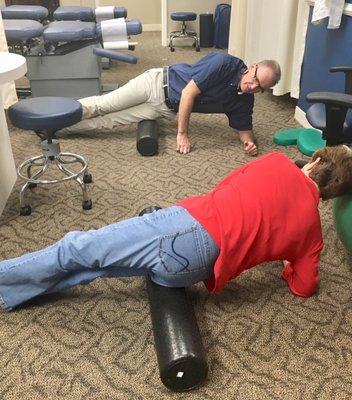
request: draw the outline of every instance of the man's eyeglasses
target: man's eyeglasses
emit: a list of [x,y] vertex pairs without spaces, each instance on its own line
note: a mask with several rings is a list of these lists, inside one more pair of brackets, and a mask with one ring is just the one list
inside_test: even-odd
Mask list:
[[253,78],[254,79],[256,83],[258,88],[259,88],[261,92],[262,94],[265,90],[261,85],[259,80],[257,76],[257,73],[258,65],[256,64],[254,73]]

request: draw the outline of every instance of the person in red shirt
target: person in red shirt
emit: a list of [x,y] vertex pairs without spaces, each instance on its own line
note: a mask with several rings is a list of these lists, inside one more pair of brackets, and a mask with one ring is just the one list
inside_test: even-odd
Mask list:
[[79,284],[87,283],[99,277],[149,276],[155,283],[173,287],[188,286],[203,280],[208,290],[213,293],[220,291],[228,281],[237,277],[242,272],[266,261],[284,260],[283,276],[293,294],[304,297],[310,296],[316,291],[319,280],[318,265],[323,243],[318,207],[319,197],[324,200],[352,192],[352,150],[345,146],[325,147],[313,155],[312,160],[301,169],[280,152],[269,153],[233,171],[207,194],[184,199],[174,206],[141,216],[118,222],[99,229],[85,232],[71,232],[50,247],[12,259],[0,262],[0,303],[7,311],[36,296],[69,288]]

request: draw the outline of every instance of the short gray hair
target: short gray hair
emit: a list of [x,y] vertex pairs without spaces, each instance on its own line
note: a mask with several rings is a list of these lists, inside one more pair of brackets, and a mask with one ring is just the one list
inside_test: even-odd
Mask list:
[[273,72],[273,74],[270,87],[274,86],[280,81],[281,75],[281,70],[280,66],[278,62],[274,60],[263,60],[258,63],[259,66],[265,67],[269,69]]

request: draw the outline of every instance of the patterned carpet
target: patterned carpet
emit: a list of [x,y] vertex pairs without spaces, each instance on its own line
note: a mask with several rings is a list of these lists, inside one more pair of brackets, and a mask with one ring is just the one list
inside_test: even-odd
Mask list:
[[[173,399],[186,398],[191,400],[220,399],[260,400],[267,399],[313,400],[352,399],[352,311],[351,307],[352,291],[351,259],[338,240],[332,225],[331,202],[320,205],[326,245],[321,262],[321,281],[319,293],[308,299],[292,296],[280,278],[281,263],[271,263],[247,272],[231,283],[219,295],[209,295],[201,283],[190,291],[207,353],[210,370],[208,378],[203,387],[186,395],[175,394],[164,388],[159,379],[145,285],[142,279],[120,279],[98,280],[89,285],[38,299],[12,313],[0,312],[0,396],[1,400],[18,399]],[[144,207],[155,204],[167,206],[186,196],[206,192],[232,169],[248,161],[224,115],[192,115],[191,130],[194,151],[185,157],[175,153],[176,123],[161,122],[160,152],[156,157],[144,158],[136,152],[135,141],[136,126],[121,127],[118,131],[61,137],[62,150],[80,153],[88,159],[95,183],[89,187],[94,209],[82,212],[80,190],[72,183],[46,189],[36,188],[31,196],[33,211],[29,217],[20,217],[18,193],[22,182],[17,181],[0,221],[0,259],[8,258],[49,245],[69,231],[96,228],[126,217],[134,216]],[[197,54],[193,48],[179,48],[173,53],[161,47],[159,33],[146,33],[140,36],[136,53],[139,58],[138,65],[114,65],[112,69],[103,73],[104,82],[124,82],[148,68],[182,61],[191,62],[206,54],[206,49]],[[272,141],[273,134],[280,129],[298,126],[293,117],[295,103],[287,97],[274,97],[270,94],[257,94],[253,122],[262,154],[278,148]],[[11,128],[11,138],[16,164],[40,152],[40,141],[34,134]],[[280,148],[293,159],[302,157],[295,148]]]

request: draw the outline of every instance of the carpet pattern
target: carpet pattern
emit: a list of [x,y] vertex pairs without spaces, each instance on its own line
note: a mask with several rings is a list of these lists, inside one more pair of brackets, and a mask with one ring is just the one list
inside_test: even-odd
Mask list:
[[[320,207],[326,245],[321,262],[321,284],[317,294],[306,300],[293,296],[280,278],[281,268],[280,263],[268,263],[243,274],[218,295],[209,295],[201,283],[190,290],[207,354],[210,370],[207,381],[200,389],[186,394],[175,394],[165,389],[159,379],[145,284],[142,279],[112,279],[100,280],[68,291],[39,298],[12,313],[0,312],[0,398],[4,400],[17,399],[170,399],[187,398],[191,400],[238,399],[342,400],[352,399],[352,311],[351,307],[352,291],[351,259],[338,240],[333,227],[331,202],[325,202]],[[88,212],[81,209],[81,195],[74,183],[34,189],[30,197],[33,210],[29,217],[19,217],[19,193],[21,182],[17,181],[0,221],[0,259],[15,257],[53,243],[69,231],[97,228],[124,218],[134,216],[144,207],[156,204],[165,207],[186,196],[203,193],[210,189],[233,168],[250,160],[243,153],[238,139],[224,116],[194,114],[191,120],[191,134],[194,150],[186,157],[175,152],[176,122],[160,122],[160,150],[157,156],[144,158],[137,154],[135,143],[136,125],[121,127],[115,132],[65,136],[61,138],[61,149],[81,154],[88,159],[94,182],[89,186],[94,208]],[[115,65],[103,74],[103,82],[122,84],[146,69],[176,62],[192,62],[209,52],[203,48],[200,54],[190,47],[179,48],[173,53],[161,47],[159,32],[141,34],[136,52],[140,62],[136,65]],[[275,97],[266,93],[257,95],[254,116],[254,126],[261,154],[277,149],[284,151],[293,159],[302,157],[294,147],[280,148],[271,141],[276,130],[298,126],[293,117],[295,103],[287,97]],[[11,138],[16,164],[40,152],[40,141],[33,133],[21,131],[11,127]]]

